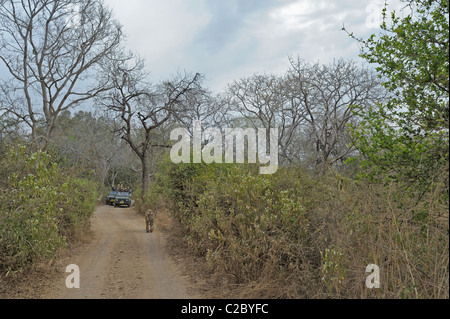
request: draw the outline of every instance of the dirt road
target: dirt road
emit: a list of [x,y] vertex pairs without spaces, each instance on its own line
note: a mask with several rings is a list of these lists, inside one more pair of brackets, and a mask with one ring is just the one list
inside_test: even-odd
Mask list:
[[[47,299],[168,299],[200,298],[189,289],[188,279],[182,275],[183,269],[172,260],[166,251],[167,240],[165,235],[161,232],[156,222],[154,232],[150,234],[145,233],[144,219],[135,213],[132,208],[118,208],[103,206],[97,209],[92,220],[93,240],[64,260],[65,265],[61,276],[47,294],[43,297]],[[80,270],[80,289],[67,289],[66,284],[66,279],[71,273],[63,273],[66,266],[71,264],[79,265]]]

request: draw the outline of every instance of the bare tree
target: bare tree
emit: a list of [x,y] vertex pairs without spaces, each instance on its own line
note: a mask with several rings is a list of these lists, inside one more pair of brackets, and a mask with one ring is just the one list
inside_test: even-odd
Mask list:
[[285,75],[256,75],[236,81],[228,87],[228,94],[235,111],[239,112],[254,128],[261,127],[277,127],[279,131],[280,162],[288,162],[301,161],[308,166],[316,167],[325,165],[333,165],[346,159],[354,149],[348,134],[347,124],[357,120],[352,111],[352,105],[366,106],[374,104],[382,98],[383,91],[375,74],[368,69],[357,67],[353,61],[338,60],[330,65],[325,65],[306,63],[299,59],[295,60],[290,58],[291,67]]
[[111,11],[105,7],[102,0],[36,0],[30,1],[8,0],[0,0],[0,59],[11,77],[0,85],[2,96],[0,108],[14,115],[29,127],[33,141],[39,138],[43,142],[40,147],[45,150],[52,135],[58,116],[64,111],[70,109],[108,89],[108,79],[96,73],[96,67],[102,64],[104,60],[110,58],[120,45],[122,37],[121,25],[113,19]]
[[110,75],[114,84],[114,89],[104,96],[101,102],[110,110],[119,115],[116,130],[128,144],[141,161],[142,173],[142,197],[146,194],[148,187],[148,157],[153,147],[168,147],[168,145],[159,143],[154,133],[176,115],[186,109],[186,97],[194,90],[199,90],[200,75],[190,76],[191,75],[178,76],[155,86],[147,82],[148,75],[144,69],[144,64],[142,60],[138,60],[135,64],[125,63],[118,63],[112,66]]
[[120,173],[122,178],[129,175],[134,176],[135,174],[132,169],[133,164],[136,165],[137,158],[132,153],[119,151],[128,147],[123,140],[114,135],[111,129],[114,120],[98,114],[80,111],[72,115],[69,111],[65,111],[60,116],[51,141],[52,148],[57,149],[60,154],[65,157],[68,164],[87,171],[92,172],[98,182],[102,185],[107,185],[114,186],[115,177]]
[[236,81],[228,87],[228,92],[230,99],[230,103],[235,111],[239,112],[254,128],[279,128],[279,145],[281,152],[282,160],[290,162],[294,161],[297,154],[292,151],[292,146],[299,131],[300,125],[305,122],[304,111],[301,102],[292,95],[290,91],[286,89],[284,79],[280,76],[263,74],[265,75],[256,75]]
[[313,151],[314,167],[332,165],[344,161],[354,149],[348,134],[348,124],[358,120],[352,111],[352,106],[357,105],[365,107],[374,105],[382,99],[384,94],[380,83],[375,73],[369,69],[358,67],[355,62],[341,59],[335,61],[329,65],[325,65],[306,63],[299,59],[295,60],[290,59],[291,67],[286,76],[286,89],[291,99],[297,100],[302,108],[302,116],[307,123],[302,131]]
[[189,130],[192,129],[193,121],[200,121],[202,124],[202,128],[215,127],[224,127],[231,121],[231,107],[226,97],[220,94],[214,95],[209,91],[197,85],[197,89],[186,92],[185,101],[183,105],[183,109],[178,110],[174,115],[174,121],[173,125],[181,126]]

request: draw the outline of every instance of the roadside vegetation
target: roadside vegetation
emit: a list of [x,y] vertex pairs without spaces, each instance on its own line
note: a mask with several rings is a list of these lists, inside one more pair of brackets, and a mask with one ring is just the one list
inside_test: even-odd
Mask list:
[[[448,298],[448,263],[449,259],[448,222],[448,201],[445,196],[445,173],[419,201],[395,183],[381,184],[347,178],[332,170],[317,176],[298,166],[283,168],[273,176],[258,176],[258,167],[230,165],[178,166],[167,161],[162,167],[152,201],[160,205],[159,195],[164,198],[168,209],[183,229],[188,247],[207,261],[210,272],[220,286],[228,284],[233,290],[232,294],[240,297],[269,298]],[[370,263],[381,267],[381,288],[370,291],[365,285],[366,268]]]
[[39,151],[33,152],[24,146],[19,145],[8,149],[1,160],[0,181],[0,272],[6,276],[25,270],[34,264],[55,258],[62,248],[75,241],[81,239],[89,229],[91,217],[94,211],[98,194],[98,184],[86,178],[81,178],[70,172],[62,170],[60,166],[48,153]]

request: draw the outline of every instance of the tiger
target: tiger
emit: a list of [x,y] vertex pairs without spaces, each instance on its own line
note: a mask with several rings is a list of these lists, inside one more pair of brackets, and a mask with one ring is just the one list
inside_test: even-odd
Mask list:
[[151,209],[149,209],[146,211],[145,218],[146,228],[146,232],[149,233],[153,232],[153,228],[155,215]]

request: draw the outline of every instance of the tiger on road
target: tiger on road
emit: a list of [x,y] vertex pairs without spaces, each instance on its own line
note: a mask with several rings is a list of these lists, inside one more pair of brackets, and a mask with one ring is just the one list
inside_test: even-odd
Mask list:
[[146,228],[146,232],[149,233],[153,232],[153,228],[155,215],[151,209],[148,209],[146,212],[145,216]]

